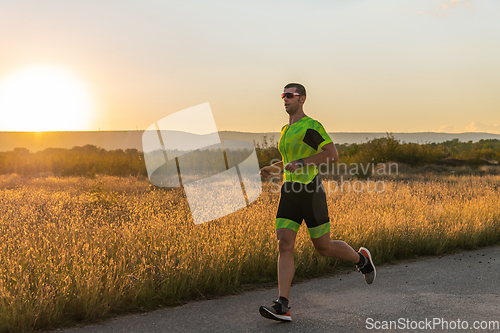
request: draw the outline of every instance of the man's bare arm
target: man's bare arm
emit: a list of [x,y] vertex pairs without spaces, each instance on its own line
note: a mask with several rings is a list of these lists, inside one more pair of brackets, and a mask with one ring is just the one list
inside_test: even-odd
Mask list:
[[276,175],[282,172],[283,170],[283,161],[279,161],[269,166],[264,167],[261,169],[260,170],[260,174],[263,178],[267,178],[273,175]]

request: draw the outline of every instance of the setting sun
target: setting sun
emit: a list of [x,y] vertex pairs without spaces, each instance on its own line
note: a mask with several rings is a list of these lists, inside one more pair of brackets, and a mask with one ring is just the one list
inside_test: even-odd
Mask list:
[[0,80],[0,131],[63,131],[86,130],[93,112],[93,105],[83,84],[70,72],[61,68],[45,66],[28,68],[16,72],[11,75]]

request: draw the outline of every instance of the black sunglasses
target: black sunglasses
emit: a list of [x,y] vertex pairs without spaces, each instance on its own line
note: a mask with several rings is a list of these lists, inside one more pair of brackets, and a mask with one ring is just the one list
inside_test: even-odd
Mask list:
[[285,97],[289,99],[294,98],[296,96],[302,96],[298,93],[294,92],[285,92],[281,94],[281,98],[284,99]]

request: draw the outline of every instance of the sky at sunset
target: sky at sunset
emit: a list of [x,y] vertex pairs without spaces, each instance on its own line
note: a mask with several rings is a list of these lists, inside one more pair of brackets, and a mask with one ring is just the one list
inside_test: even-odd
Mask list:
[[91,0],[82,1],[28,0],[1,0],[0,5],[0,131],[89,130],[106,130],[145,129],[167,115],[206,102],[210,103],[218,130],[254,132],[276,132],[288,121],[280,95],[285,84],[298,81],[306,86],[308,94],[304,110],[310,116],[320,121],[329,132],[479,132],[500,133],[500,0],[333,0],[290,1],[276,0],[239,1]]

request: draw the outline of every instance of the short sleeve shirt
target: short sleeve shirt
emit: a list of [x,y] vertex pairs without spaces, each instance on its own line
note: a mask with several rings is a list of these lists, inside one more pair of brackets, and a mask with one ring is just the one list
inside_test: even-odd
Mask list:
[[[282,156],[283,166],[292,161],[311,156],[316,155],[323,146],[332,142],[321,123],[307,116],[290,125],[285,125],[281,130],[281,136],[278,144],[278,148]],[[318,168],[315,164],[297,169],[294,173],[284,170],[284,182],[291,181],[306,184],[310,183],[318,173]]]

